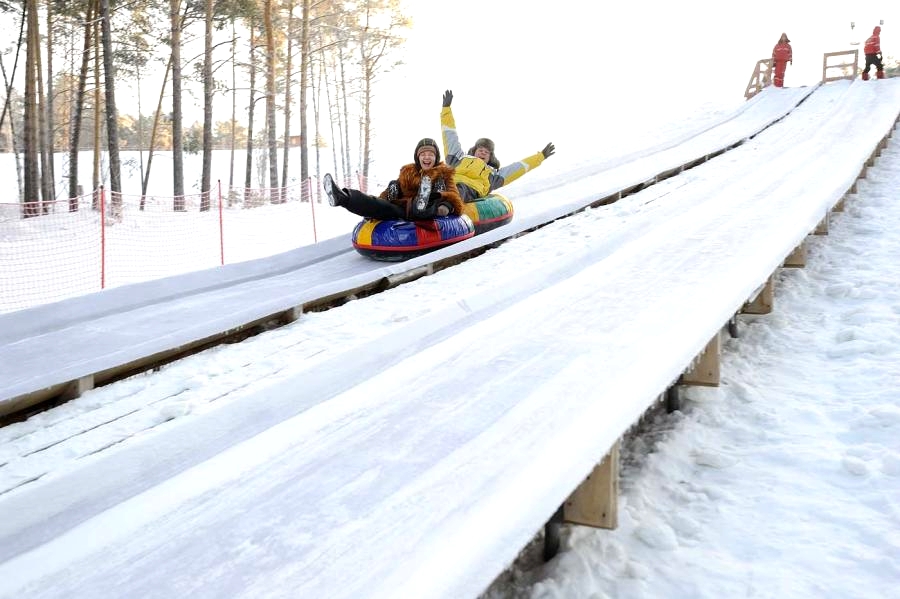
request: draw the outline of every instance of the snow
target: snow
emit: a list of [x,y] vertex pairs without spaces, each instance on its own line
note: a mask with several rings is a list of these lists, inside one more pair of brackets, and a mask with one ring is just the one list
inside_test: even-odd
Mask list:
[[[554,159],[507,188],[517,207],[516,220],[494,237],[554,217],[722,146],[737,148],[603,208],[589,209],[506,243],[458,266],[229,346],[222,346],[91,392],[0,432],[0,596],[176,596],[457,597],[477,595],[506,567],[617,438],[631,431],[623,450],[619,526],[615,531],[568,527],[560,555],[544,566],[517,562],[489,597],[714,597],[748,595],[803,597],[888,597],[898,585],[900,466],[900,286],[897,282],[900,150],[890,144],[823,237],[810,237],[807,268],[777,270],[775,312],[739,320],[740,337],[724,344],[721,387],[686,390],[683,410],[657,418],[637,434],[632,428],[646,408],[841,197],[900,110],[900,84],[886,81],[767,91],[756,100],[657,132],[657,144],[619,161],[606,157],[574,163]],[[402,271],[404,265],[379,265],[339,249],[343,237],[268,259],[119,288],[97,295],[1,316],[3,352],[14,352],[22,336],[54,337],[59,348],[85,342],[81,319],[100,314],[88,327],[99,353],[140,352],[191,334],[321,292]],[[287,265],[300,256],[329,256],[321,270],[306,267],[294,281]],[[153,307],[159,297],[197,307],[188,325],[171,303]],[[6,353],[3,380],[29,369]],[[63,365],[66,351],[32,356]]]

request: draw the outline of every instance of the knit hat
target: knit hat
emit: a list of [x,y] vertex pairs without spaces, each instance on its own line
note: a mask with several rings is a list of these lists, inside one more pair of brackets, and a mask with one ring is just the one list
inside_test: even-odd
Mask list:
[[414,161],[417,167],[421,169],[421,165],[419,162],[419,154],[424,149],[429,149],[433,151],[435,155],[435,165],[441,161],[440,152],[437,144],[433,138],[423,138],[416,145],[414,153]]
[[472,147],[468,151],[468,155],[474,155],[476,149],[480,147],[488,149],[490,153],[490,158],[486,163],[494,168],[499,168],[499,162],[494,153],[495,147],[494,142],[488,138],[479,138]]

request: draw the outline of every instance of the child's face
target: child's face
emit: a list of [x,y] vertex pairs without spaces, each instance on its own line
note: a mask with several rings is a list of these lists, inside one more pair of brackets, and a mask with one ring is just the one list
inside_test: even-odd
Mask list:
[[490,158],[491,154],[490,150],[484,147],[480,146],[475,149],[474,156],[479,158],[486,162],[488,162]]
[[430,168],[434,166],[436,162],[436,155],[432,150],[428,149],[424,149],[419,152],[418,157],[420,165],[424,169]]

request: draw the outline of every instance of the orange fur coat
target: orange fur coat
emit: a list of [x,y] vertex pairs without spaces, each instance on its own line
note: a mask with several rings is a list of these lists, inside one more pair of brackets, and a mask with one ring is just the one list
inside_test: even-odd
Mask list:
[[[403,207],[408,215],[411,202],[418,193],[422,175],[428,175],[432,181],[432,190],[438,180],[442,180],[444,189],[441,193],[441,200],[452,205],[451,215],[463,215],[464,203],[459,194],[455,184],[454,175],[454,169],[444,163],[440,163],[429,169],[420,170],[414,162],[402,167],[398,178],[401,190],[401,197],[390,201]],[[384,199],[389,199],[387,189],[378,196]]]

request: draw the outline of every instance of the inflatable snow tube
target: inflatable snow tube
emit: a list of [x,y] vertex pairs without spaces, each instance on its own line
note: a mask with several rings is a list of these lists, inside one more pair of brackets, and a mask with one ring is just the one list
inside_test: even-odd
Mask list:
[[488,196],[472,202],[466,203],[464,214],[468,216],[474,224],[476,235],[506,224],[511,221],[514,215],[513,205],[507,198],[499,194],[489,194]]
[[470,216],[458,216],[438,217],[432,220],[422,221],[390,220],[384,221],[366,218],[355,226],[351,237],[354,248],[362,255],[381,261],[402,261],[472,237],[475,233],[475,227]]

